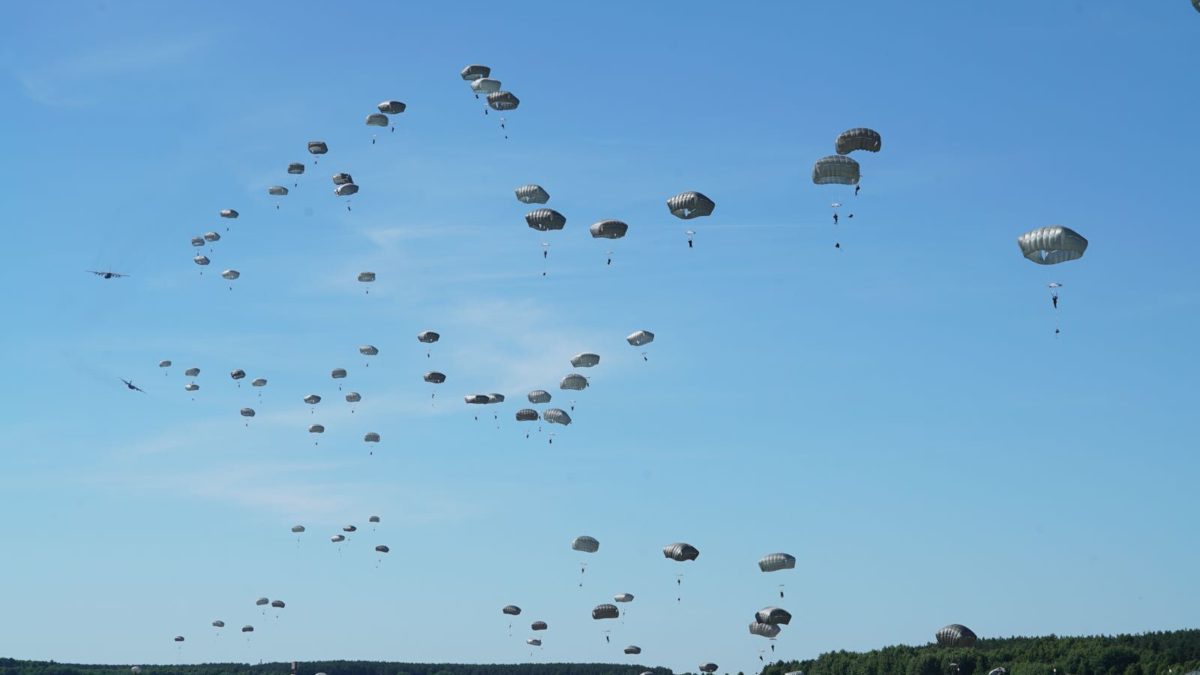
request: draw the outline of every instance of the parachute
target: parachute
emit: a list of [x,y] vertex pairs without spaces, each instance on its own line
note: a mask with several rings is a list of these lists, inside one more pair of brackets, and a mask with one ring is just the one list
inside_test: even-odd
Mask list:
[[533,409],[525,408],[517,411],[514,418],[519,422],[536,421],[539,419],[539,415],[537,411]]
[[346,394],[344,398],[349,403],[355,403],[360,402],[362,398],[360,393],[352,391]]
[[185,370],[185,376],[192,377],[198,376],[200,372],[199,368],[192,367]]
[[600,545],[598,540],[590,536],[585,535],[576,537],[572,542],[570,547],[574,550],[589,553],[594,553],[598,551]]
[[235,219],[239,217],[239,212],[233,209],[222,209],[219,213],[220,217],[224,218]]
[[275,600],[270,603],[271,607],[279,609],[279,608],[283,608],[286,606],[284,601],[280,600]]
[[820,185],[831,184],[854,185],[858,183],[860,178],[860,172],[858,163],[849,157],[841,155],[833,155],[822,158],[814,164],[812,172],[812,180],[814,184]]
[[314,394],[309,394],[304,397],[304,402],[311,405],[315,405],[321,401],[321,396]]
[[344,197],[345,196],[351,196],[355,194],[359,191],[359,187],[353,183],[346,183],[348,184],[339,185],[335,188],[334,192],[336,196]]
[[390,548],[385,545],[377,545],[374,550],[381,553],[390,553]]
[[261,597],[256,600],[255,604],[258,606],[264,606],[269,604],[270,602],[269,598]]
[[268,191],[269,195],[276,196],[285,196],[290,192],[286,187],[277,185],[275,186],[269,186]]
[[771,606],[758,611],[755,616],[757,622],[765,624],[775,625],[780,624],[785,625],[789,624],[792,617],[790,613],[785,610],[778,607]]
[[589,232],[593,238],[619,239],[624,237],[628,229],[628,225],[622,221],[609,219],[596,222],[589,227]]
[[516,109],[520,102],[518,98],[510,92],[506,91],[498,91],[488,94],[487,99],[488,106],[494,110],[501,111],[507,111]]
[[375,346],[371,345],[363,345],[358,348],[361,355],[368,356],[373,356],[378,355],[379,351]]
[[373,272],[359,272],[357,279],[359,282],[368,283],[374,282],[376,279],[376,274]]
[[241,628],[241,632],[245,633],[254,632],[254,627],[251,625],[246,625]]
[[343,379],[347,377],[347,371],[343,368],[336,368],[331,371],[331,378],[336,379]]
[[198,255],[193,258],[194,263],[201,266],[206,266],[210,264],[210,259],[203,255]]
[[215,242],[220,240],[221,236],[217,232],[211,231],[203,234],[203,239],[208,242]]
[[564,377],[560,382],[560,388],[566,390],[584,390],[588,385],[588,381],[584,376],[577,374],[571,374]]
[[205,240],[202,236],[199,236],[191,238],[190,242],[192,246],[197,247],[201,247],[205,245]]
[[751,634],[769,638],[775,638],[781,631],[780,626],[760,622],[757,622],[749,624],[749,630]]
[[387,127],[390,124],[387,115],[379,113],[372,113],[367,116],[364,123],[369,126]]
[[240,369],[234,369],[230,374],[231,378],[236,381],[245,378],[246,374],[244,370]]
[[250,418],[254,417],[256,413],[253,408],[244,407],[246,408],[241,408],[240,412],[241,416],[245,417]]
[[718,665],[714,663],[706,663],[699,666],[698,670],[703,673],[715,673],[718,669]]
[[786,553],[772,553],[761,558],[758,564],[762,572],[769,572],[787,569],[794,569],[796,562],[796,558]]
[[184,642],[185,638],[182,636],[175,636],[174,639],[175,642]]
[[369,517],[368,522],[371,523],[380,523],[381,520],[379,516],[375,515],[373,515]]
[[377,106],[379,112],[389,115],[399,114],[405,112],[406,108],[406,104],[396,100],[389,100],[379,103]]
[[467,404],[485,404],[489,403],[489,396],[482,394],[472,394],[464,396],[464,399]]
[[328,153],[328,147],[326,143],[322,141],[310,141],[306,146],[311,155],[320,155]]
[[667,205],[670,212],[677,217],[685,220],[703,216],[710,216],[715,208],[715,202],[699,192],[689,191],[675,195],[667,200]]
[[614,604],[599,604],[592,611],[592,617],[594,620],[609,619],[615,619],[619,617],[619,610]]
[[572,357],[570,360],[571,365],[576,368],[596,366],[599,362],[600,356],[593,353],[581,353]]
[[429,383],[438,384],[444,383],[446,379],[446,375],[440,372],[435,371],[431,371],[424,374],[423,378],[425,382]]
[[535,646],[539,647],[542,646],[542,640],[535,638],[526,639],[526,643],[531,646]]
[[301,175],[305,173],[305,164],[297,162],[293,162],[288,165],[287,169],[287,173],[293,175]]
[[502,608],[502,613],[508,615],[518,615],[521,613],[521,609],[514,605],[508,605]]
[[542,412],[542,418],[548,423],[554,424],[569,425],[572,421],[567,412],[557,408],[552,408]]
[[477,94],[482,94],[489,95],[500,91],[501,86],[501,82],[497,80],[485,77],[473,80],[470,85],[471,89]]
[[551,398],[551,394],[543,390],[533,390],[527,395],[529,402],[535,404],[542,404],[550,402]]
[[338,535],[334,535],[330,537],[331,543],[340,543],[345,541],[346,537],[340,534]]
[[626,337],[626,341],[632,346],[641,346],[653,342],[655,336],[651,332],[643,330],[639,330]]
[[664,546],[663,551],[664,557],[677,561],[693,561],[698,558],[699,552],[697,548],[686,543],[676,543]]
[[158,363],[160,368],[168,368],[172,365],[172,361],[168,360],[163,360]]
[[954,647],[973,647],[977,639],[976,634],[968,628],[960,624],[950,624],[938,630],[936,634],[936,641],[939,646]]
[[434,331],[427,330],[422,332],[417,335],[418,341],[423,343],[430,344],[438,342],[440,338],[440,334]]
[[185,385],[185,390],[191,392],[197,391],[200,387],[194,383],[189,383]]
[[548,627],[547,623],[543,621],[536,621],[531,624],[531,630],[535,631],[539,631],[546,630]]
[[526,204],[544,204],[548,202],[550,196],[546,190],[539,185],[533,184],[528,184],[516,188],[514,192],[519,202]]
[[500,403],[504,402],[505,398],[504,394],[495,393],[491,393],[486,395],[488,400],[487,399],[487,403],[491,404]]
[[881,148],[881,137],[879,133],[871,129],[865,128],[854,128],[843,132],[837,137],[835,144],[835,150],[838,155],[846,155],[855,150],[863,150],[871,152],[878,152]]
[[364,435],[363,442],[371,442],[376,443],[380,442],[381,438],[379,434],[375,432],[369,432]]
[[553,209],[545,208],[541,208],[530,212],[525,216],[528,226],[533,229],[540,231],[562,230],[566,222],[566,217]]
[[335,186],[339,186],[353,183],[353,178],[349,173],[342,172],[333,174],[332,181]]
[[1051,265],[1078,259],[1082,257],[1088,246],[1088,241],[1076,232],[1063,226],[1050,226],[1032,230],[1021,235],[1017,241],[1023,255],[1033,262],[1044,265]]
[[633,594],[627,593],[620,593],[622,594],[615,595],[614,598],[615,601],[621,603],[631,602],[634,598]]
[[640,647],[635,645],[626,646],[623,651],[627,655],[634,655],[641,654],[642,651]]
[[[1007,675],[1007,670],[1002,667],[998,667],[989,671],[987,675]],[[1193,671],[1185,675],[1194,675],[1192,674],[1200,671]],[[1200,0],[1194,0],[1199,3],[1200,3]]]
[[291,528],[291,533],[304,533],[307,529],[302,525],[296,525]]
[[347,525],[342,528],[344,532],[347,532],[352,533],[357,531],[357,527],[353,525]]
[[490,76],[491,71],[490,67],[483,65],[474,64],[464,67],[460,74],[463,80],[472,81]]
[[236,270],[232,269],[225,269],[221,275],[223,279],[230,280],[237,280],[240,276],[240,272]]

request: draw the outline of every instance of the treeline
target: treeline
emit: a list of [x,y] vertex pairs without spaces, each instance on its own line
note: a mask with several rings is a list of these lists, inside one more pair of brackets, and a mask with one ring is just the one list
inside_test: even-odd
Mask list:
[[[358,661],[329,661],[325,662],[305,662],[298,664],[297,675],[314,675],[321,672],[330,675],[636,675],[648,671],[658,675],[673,675],[669,669],[629,665],[572,663],[496,664],[422,664]],[[140,675],[292,675],[291,663],[267,663],[256,665],[233,663],[170,665],[140,664]],[[0,675],[131,675],[131,665],[83,665],[9,659],[0,659]]]
[[810,660],[774,663],[764,668],[762,675],[781,675],[793,671],[802,671],[806,675],[986,675],[993,669],[1002,667],[1011,675],[1184,675],[1200,669],[1200,629],[1132,635],[1081,637],[1056,637],[979,639],[974,648],[949,648],[930,645],[917,647],[895,646],[863,653],[829,652]]

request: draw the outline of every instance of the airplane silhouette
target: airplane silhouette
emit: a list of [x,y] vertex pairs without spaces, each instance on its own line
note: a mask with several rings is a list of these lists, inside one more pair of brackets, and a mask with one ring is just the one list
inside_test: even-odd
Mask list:
[[126,385],[128,389],[140,392],[145,393],[145,391],[138,387],[134,385],[131,381],[121,378],[121,381]]
[[87,272],[94,274],[104,279],[109,279],[126,277],[130,275],[115,272],[107,271],[98,271],[88,270]]

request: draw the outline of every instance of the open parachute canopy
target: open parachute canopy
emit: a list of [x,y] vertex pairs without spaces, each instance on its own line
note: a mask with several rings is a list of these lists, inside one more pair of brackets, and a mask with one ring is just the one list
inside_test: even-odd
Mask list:
[[833,184],[854,185],[858,183],[860,178],[859,164],[852,158],[841,155],[831,155],[818,160],[814,165],[812,172],[812,182],[818,185]]
[[574,550],[590,553],[594,553],[598,551],[600,544],[598,540],[591,536],[583,535],[573,539],[570,547]]
[[539,185],[533,184],[527,184],[516,188],[514,192],[519,202],[526,204],[544,204],[548,202],[550,196],[546,190]]
[[715,202],[701,193],[693,191],[688,191],[675,195],[667,200],[667,206],[672,215],[685,220],[703,216],[710,216],[715,208]]
[[595,620],[610,619],[615,619],[619,617],[619,610],[615,605],[606,603],[598,605],[592,610],[592,617]]
[[957,647],[973,647],[977,639],[976,634],[964,625],[958,624],[950,624],[938,630],[935,636],[938,646]]
[[1088,240],[1069,228],[1061,226],[1050,226],[1032,230],[1021,235],[1017,241],[1023,255],[1033,262],[1044,265],[1051,265],[1078,259],[1082,257],[1088,246]]
[[687,543],[675,543],[664,546],[663,551],[664,557],[677,561],[693,561],[698,558],[699,552],[697,548]]
[[871,129],[865,128],[854,128],[843,132],[837,137],[835,144],[835,150],[838,155],[845,155],[856,150],[863,150],[871,152],[878,152],[881,148],[881,137],[879,133]]
[[767,572],[777,571],[787,569],[794,569],[796,562],[796,558],[790,554],[784,553],[772,553],[762,557],[758,563],[761,571]]

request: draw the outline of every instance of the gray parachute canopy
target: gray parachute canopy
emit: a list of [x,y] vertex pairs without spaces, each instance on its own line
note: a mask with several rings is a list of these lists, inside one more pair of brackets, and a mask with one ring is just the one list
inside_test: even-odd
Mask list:
[[758,622],[766,624],[781,624],[785,625],[789,624],[792,617],[790,613],[783,609],[778,607],[770,606],[758,611],[755,616]]
[[251,625],[245,625],[241,628],[241,632],[246,633],[250,632],[254,632],[254,627]]
[[369,432],[364,435],[363,442],[371,442],[376,443],[380,442],[380,434],[373,432]]
[[574,373],[564,377],[560,382],[560,388],[566,390],[584,390],[588,385],[588,381],[584,376]]
[[632,346],[641,346],[654,341],[654,333],[644,330],[639,330],[627,336],[626,341]]
[[220,217],[224,218],[228,218],[235,219],[239,217],[239,212],[233,209],[222,209],[219,213]]
[[636,655],[641,653],[642,651],[640,647],[635,645],[631,645],[624,648],[624,653],[628,655]]
[[[1192,0],[1193,7],[1200,13],[1200,0]],[[1200,671],[1193,671],[1186,675],[1195,675],[1196,673],[1200,673]]]
[[508,605],[502,608],[502,612],[507,615],[517,615],[521,614],[521,610],[518,606],[512,605]]
[[[989,671],[987,675],[1007,675],[1007,670],[1002,667],[998,667]],[[1184,675],[1195,675],[1196,673],[1200,673],[1200,671],[1192,671]],[[1195,2],[1200,2],[1200,0],[1195,0]]]
[[749,625],[749,631],[751,634],[769,638],[776,638],[781,631],[780,626],[759,622],[755,622],[750,624]]
[[551,401],[551,394],[544,390],[533,390],[527,395],[529,402],[535,404],[543,404]]
[[663,551],[664,557],[677,561],[693,561],[697,559],[699,554],[698,549],[691,545],[686,543],[676,543],[664,546]]
[[1021,235],[1017,241],[1023,255],[1033,262],[1044,265],[1051,265],[1078,259],[1082,257],[1088,246],[1088,240],[1071,229],[1061,226],[1050,226],[1032,230]]
[[175,636],[174,639],[175,642],[184,642],[185,638],[182,636]]
[[376,551],[382,553],[389,553],[390,549],[387,545],[377,545],[375,548]]
[[189,383],[185,385],[185,390],[191,392],[197,391],[200,387],[194,383]]
[[167,368],[171,366],[172,365],[172,361],[168,360],[161,360],[158,365],[162,368]]
[[368,518],[368,522],[371,523],[380,523],[381,519],[379,515],[373,515]]
[[202,236],[195,236],[197,237],[192,237],[190,241],[192,246],[199,247],[204,246],[206,242],[205,238]]
[[364,123],[369,126],[387,127],[390,124],[387,115],[380,113],[372,113],[367,116]]
[[550,196],[546,190],[539,185],[533,184],[527,184],[516,188],[514,192],[519,202],[526,204],[544,204],[548,202]]
[[270,602],[269,598],[261,597],[257,599],[255,604],[259,606],[264,606],[269,604]]
[[473,64],[463,68],[460,74],[463,80],[471,81],[487,77],[491,74],[491,68],[485,65]]
[[794,568],[796,563],[796,558],[790,554],[784,553],[771,553],[760,559],[758,563],[761,571],[768,572]]
[[959,647],[974,647],[977,638],[976,634],[968,628],[960,624],[950,624],[938,630],[935,636],[938,646]]
[[253,408],[246,407],[240,409],[241,416],[250,418],[255,416],[255,412]]
[[193,367],[185,370],[185,376],[192,377],[198,376],[200,373],[200,369]]
[[288,164],[287,171],[288,174],[296,175],[300,175],[304,174],[306,168],[304,164],[298,162],[294,162]]
[[472,81],[470,85],[472,90],[478,94],[482,93],[488,95],[500,91],[501,87],[501,81],[489,78],[481,78]]
[[203,233],[203,239],[208,242],[215,242],[220,240],[221,238],[220,234],[213,231]]
[[243,379],[246,375],[245,371],[241,369],[235,369],[231,371],[230,375],[232,379],[237,380]]
[[328,151],[328,147],[326,143],[322,141],[310,141],[307,145],[307,149],[311,154],[316,155],[326,154]]
[[406,104],[396,100],[381,101],[377,106],[378,112],[390,115],[403,113],[406,109]]
[[338,534],[340,535],[334,535],[330,537],[331,543],[340,543],[346,540],[346,536]]
[[589,227],[589,232],[593,238],[619,239],[624,237],[628,229],[628,225],[622,221],[609,219],[596,222]]
[[531,646],[538,646],[538,647],[542,646],[542,640],[537,638],[530,638],[526,640],[527,644]]
[[376,281],[376,273],[372,272],[359,272],[357,279],[360,282],[368,283]]
[[572,540],[571,547],[573,550],[591,553],[597,552],[600,544],[598,540],[590,536],[584,535],[576,537]]
[[674,215],[682,219],[690,219],[698,217],[711,215],[715,207],[715,202],[701,193],[693,191],[688,191],[675,195],[667,200],[668,209]]
[[215,620],[212,622],[212,626],[217,628],[221,628],[225,626],[225,622],[221,620]]
[[592,611],[592,617],[594,620],[607,619],[615,619],[619,617],[619,610],[614,604],[599,604]]
[[497,91],[492,93],[488,94],[487,99],[488,106],[497,111],[507,111],[515,109],[519,106],[520,101],[515,95],[507,91]]
[[194,263],[201,266],[206,266],[210,264],[210,260],[206,256],[202,255],[198,255],[193,258]]
[[321,396],[314,394],[309,394],[304,397],[304,402],[313,405],[318,404],[321,400]]
[[489,401],[489,397],[484,394],[471,394],[464,396],[464,399],[467,404],[487,404]]
[[440,334],[434,331],[428,330],[420,332],[417,336],[418,342],[429,344],[438,342],[440,338]]
[[487,403],[491,404],[502,403],[504,402],[505,398],[504,394],[494,393],[488,393],[487,396]]
[[856,150],[863,150],[871,152],[878,152],[881,148],[881,137],[879,133],[871,129],[865,128],[854,128],[843,132],[837,137],[835,144],[835,150],[838,155],[845,155]]
[[353,391],[346,394],[344,398],[347,402],[352,403],[356,403],[361,401],[361,395],[357,392],[353,392]]
[[347,371],[343,368],[336,368],[331,371],[331,378],[336,379],[342,379],[347,377]]
[[536,621],[531,624],[531,630],[538,631],[547,630],[548,626],[546,622],[542,621]]
[[286,605],[284,601],[280,600],[275,600],[270,603],[273,608],[285,608]]
[[562,230],[566,222],[566,218],[560,213],[552,209],[546,208],[540,208],[526,214],[525,218],[529,227],[536,230],[541,231]]
[[705,673],[715,673],[718,669],[718,665],[710,662],[710,663],[701,664],[698,668],[699,671]]
[[542,414],[542,419],[548,423],[565,425],[569,425],[572,421],[567,412],[557,408],[546,409]]
[[340,172],[332,175],[331,179],[334,185],[337,186],[353,183],[353,179],[350,173]]
[[622,593],[614,596],[614,600],[617,602],[631,602],[634,598],[633,594],[627,593]]
[[334,192],[336,196],[351,196],[355,194],[360,190],[358,185],[351,183],[340,185],[335,188]]
[[378,355],[379,351],[375,346],[371,345],[363,345],[358,348],[360,354],[367,356],[373,356]]
[[306,531],[306,528],[302,525],[296,525],[291,528],[291,533],[302,533]]
[[536,421],[540,418],[538,412],[533,409],[526,408],[516,411],[515,418],[517,422]]
[[240,278],[240,272],[236,270],[232,269],[225,269],[221,274],[222,278],[229,280],[235,280]]
[[268,194],[275,196],[286,196],[289,192],[287,188],[283,186],[270,186],[268,189]]
[[324,433],[325,429],[324,425],[318,424],[313,424],[308,427],[308,433]]
[[858,183],[860,178],[859,164],[851,158],[840,155],[832,155],[820,159],[814,164],[812,172],[812,182],[818,185],[833,184],[854,185]]
[[444,383],[446,379],[446,375],[440,372],[435,371],[431,371],[424,374],[423,378],[425,382],[430,383],[439,384]]
[[348,532],[352,533],[357,531],[357,527],[354,525],[347,525],[342,528],[344,532]]
[[600,361],[600,357],[598,354],[590,353],[581,353],[572,357],[570,361],[573,367],[592,367],[597,365]]

